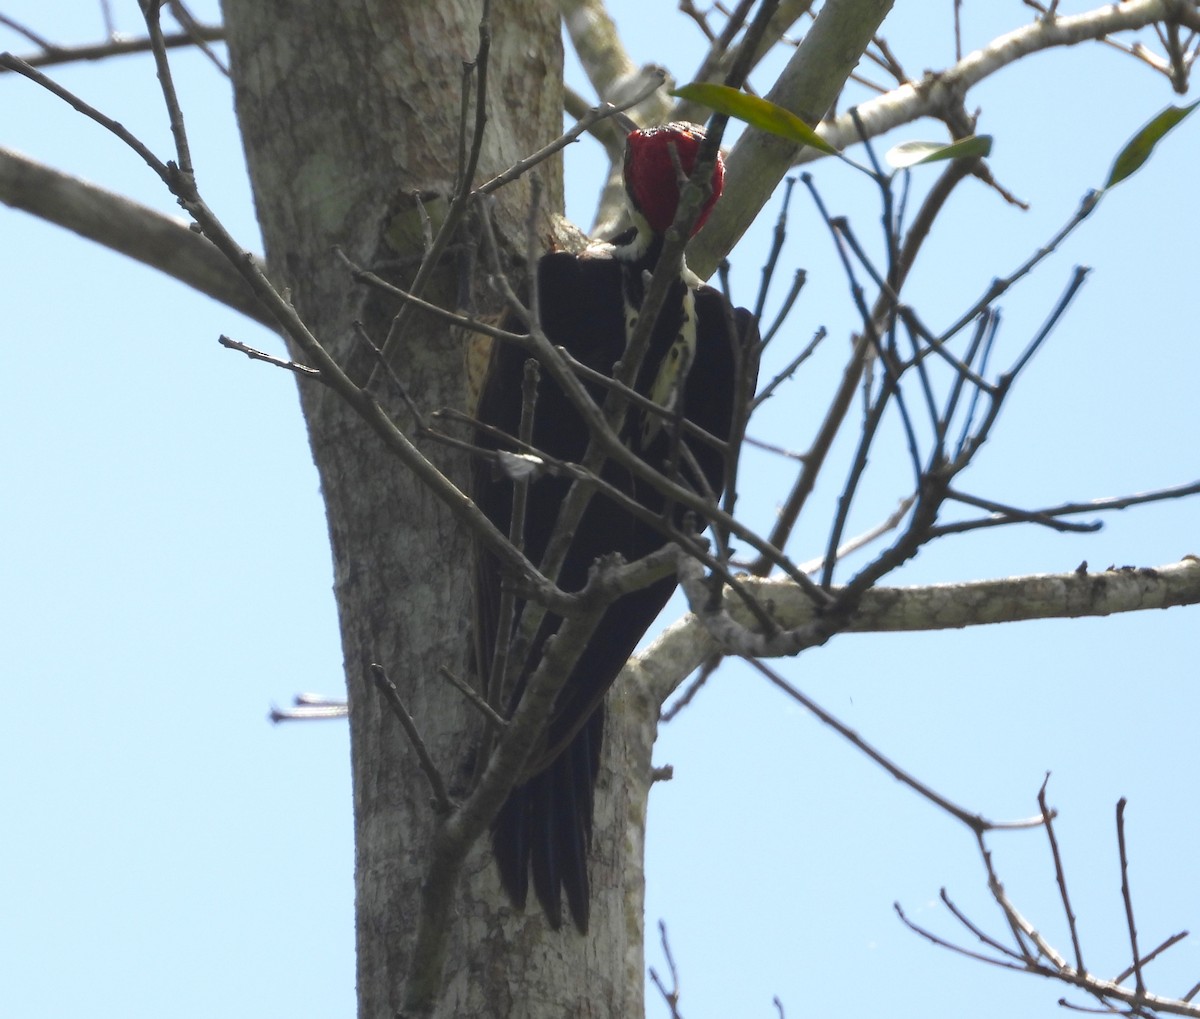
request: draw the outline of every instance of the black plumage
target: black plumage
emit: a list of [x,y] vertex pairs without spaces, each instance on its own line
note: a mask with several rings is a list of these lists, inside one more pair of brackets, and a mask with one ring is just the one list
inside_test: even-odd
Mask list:
[[[608,609],[556,699],[544,746],[564,749],[534,757],[532,777],[514,789],[493,825],[492,842],[503,885],[516,905],[524,907],[531,873],[535,892],[553,928],[561,925],[563,891],[575,926],[586,931],[589,912],[587,857],[592,831],[593,801],[604,723],[603,696],[677,585],[673,576],[617,599]],[[546,336],[586,365],[609,376],[626,349],[626,315],[640,306],[644,270],[653,268],[662,240],[657,236],[639,253],[632,233],[602,254],[549,253],[538,262],[539,318]],[[656,324],[634,388],[651,395],[664,357],[694,328],[694,345],[683,384],[675,388],[684,416],[721,441],[731,435],[742,349],[757,338],[749,312],[731,307],[722,294],[708,286],[688,286],[682,279],[675,281]],[[597,492],[575,530],[556,583],[566,592],[584,587],[590,567],[599,557],[616,552],[631,562],[661,548],[666,540],[660,531]],[[547,370],[541,369],[531,444],[558,460],[581,461],[590,439],[586,424]],[[522,404],[522,378],[528,354],[513,345],[496,346],[478,410],[478,419],[511,435],[518,434]],[[528,483],[523,535],[525,555],[536,565],[541,561],[571,481],[545,475]],[[667,474],[675,425],[631,407],[621,434],[626,445],[651,466]],[[483,551],[478,564],[478,619],[483,673],[495,644],[501,578],[495,559]],[[512,516],[513,482],[488,461],[477,470],[474,498],[496,526],[507,534]],[[720,492],[724,484],[725,454],[695,437],[685,439],[704,477],[702,482],[684,466],[674,479],[699,491]],[[658,516],[665,511],[663,496],[610,460],[602,478]],[[538,661],[543,643],[562,621],[547,613],[521,671],[511,708]],[[588,382],[594,401],[603,406],[606,390]],[[505,446],[481,431],[478,442],[493,449]],[[675,509],[675,523],[683,524],[684,511]]]

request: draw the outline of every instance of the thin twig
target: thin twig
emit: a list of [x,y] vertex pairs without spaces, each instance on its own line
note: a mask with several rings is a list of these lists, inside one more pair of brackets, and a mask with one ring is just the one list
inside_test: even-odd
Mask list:
[[507,721],[502,717],[465,682],[444,666],[440,666],[437,673],[454,686],[475,709],[480,712],[489,723],[497,728],[502,729],[508,725]]
[[167,186],[171,188],[171,174],[167,165],[162,161],[143,143],[120,123],[108,117],[73,93],[42,73],[26,62],[8,53],[0,53],[0,66],[22,75],[66,102],[79,112],[112,133],[142,158]]
[[948,489],[946,498],[968,505],[987,510],[998,516],[1005,518],[1006,522],[1025,522],[1036,523],[1060,532],[1089,533],[1100,529],[1100,523],[1077,524],[1059,520],[1043,511],[1027,511],[995,501],[953,489]]
[[323,695],[302,693],[294,696],[294,707],[287,709],[279,709],[273,706],[269,714],[269,719],[276,724],[287,721],[297,721],[343,719],[348,717],[348,702],[343,698],[334,698]]
[[194,168],[182,110],[175,87],[162,32],[160,18],[161,0],[139,0],[151,42],[151,47],[175,145],[178,171],[186,176],[194,178]]
[[668,990],[655,969],[651,967],[649,971],[651,979],[662,996],[670,1011],[671,1019],[683,1019],[678,1009],[680,993],[678,972],[670,949],[665,922],[659,920],[660,939],[665,958],[666,958],[671,979],[671,989]]
[[1127,922],[1136,992],[1139,998],[1146,992],[1142,970],[1142,961],[1139,954],[1136,925],[1134,920],[1133,907],[1128,877],[1129,862],[1126,845],[1124,815],[1127,800],[1123,797],[1118,800],[1116,808],[1116,821],[1121,877],[1121,891]]
[[975,935],[979,941],[1001,954],[1015,960],[1024,960],[1024,955],[1004,945],[985,932],[967,916],[963,910],[951,899],[946,889],[942,888],[939,892],[939,898],[949,911],[962,926]]
[[996,823],[960,807],[919,780],[884,755],[851,729],[786,680],[766,664],[752,659],[743,659],[770,682],[817,717],[823,724],[832,729],[899,781],[925,799],[961,822],[977,835],[996,828],[1033,828],[1044,824],[1041,816],[1009,822]]
[[[1076,915],[1071,905],[1066,883],[1065,872],[1053,824],[1052,815],[1046,801],[1046,789],[1049,778],[1048,772],[1038,793],[1038,803],[1041,810],[1050,847],[1056,878],[1076,960],[1076,970],[1081,974],[1087,973],[1083,959]],[[1124,977],[1119,977],[1117,982],[1121,981]]]
[[59,47],[44,37],[6,15],[0,13],[0,25],[7,27],[42,49],[49,53],[59,52]]
[[413,417],[417,429],[421,432],[430,431],[425,417],[391,364],[384,357],[381,349],[373,341],[360,320],[352,322],[355,335],[371,352],[376,362],[384,372],[393,388]]
[[717,654],[708,659],[700,666],[695,677],[687,686],[681,694],[673,700],[669,708],[663,709],[660,713],[659,720],[660,724],[666,724],[675,718],[682,710],[688,706],[714,673],[724,659],[724,655]]
[[1087,219],[1097,206],[1104,192],[1090,191],[1085,194],[1076,210],[1070,218],[1048,241],[1007,276],[995,279],[983,294],[944,331],[941,338],[949,337],[958,333],[962,328],[1001,296],[1018,281],[1031,273],[1036,266],[1056,251],[1061,244]]
[[626,110],[638,105],[663,86],[666,77],[660,72],[632,98],[617,105],[606,103],[592,108],[569,129],[552,142],[517,162],[507,169],[479,186],[475,194],[484,195],[491,194],[499,188],[517,179],[532,168],[575,141],[584,133],[592,133],[598,124],[611,118],[618,117]]
[[771,326],[763,333],[760,343],[760,351],[764,349],[774,338],[788,317],[807,281],[807,270],[800,268],[794,272],[792,282]]
[[784,247],[784,242],[787,238],[787,206],[792,204],[792,192],[796,186],[796,178],[792,175],[784,181],[784,198],[779,207],[779,216],[775,216],[775,227],[766,260],[763,264],[761,281],[758,285],[758,297],[755,301],[754,312],[755,322],[761,322],[763,309],[767,304],[767,295],[770,291],[770,283],[775,275],[775,269],[779,264],[779,257]]
[[[1189,936],[1189,931],[1181,931],[1167,938],[1150,952],[1143,955],[1140,960],[1143,967],[1170,948],[1184,940]],[[1131,966],[1116,976],[1114,982],[1121,983],[1134,973],[1134,967]]]
[[[1200,481],[1127,496],[1101,498],[1089,501],[1068,503],[1033,511],[1026,511],[1030,517],[1041,523],[1041,518],[1050,519],[1073,514],[1122,510],[1134,506],[1200,495]],[[1013,523],[1024,522],[1024,517],[998,514],[991,517],[954,524],[940,525],[934,528],[931,533],[936,536]],[[1099,529],[1098,525],[1090,525],[1090,529]]]
[[266,353],[222,334],[217,338],[220,345],[229,349],[240,352],[246,355],[252,360],[258,360],[290,371],[300,376],[317,380],[321,380],[321,374],[319,370],[308,366],[299,364],[292,360],[282,359]]
[[433,796],[435,813],[446,816],[454,806],[448,794],[444,780],[433,761],[414,721],[404,704],[394,684],[388,676],[383,666],[372,662],[369,667],[376,687],[383,695],[403,728],[429,784]]
[[205,56],[216,69],[226,77],[230,76],[229,69],[212,48],[204,37],[205,26],[196,18],[182,0],[167,0],[172,14],[186,34],[192,39],[193,43]]
[[810,341],[756,396],[750,409],[756,409],[773,395],[776,389],[795,374],[799,367],[813,355],[820,344],[828,335],[825,326],[820,326]]
[[899,903],[895,902],[893,907],[902,923],[915,933],[929,941],[936,946],[948,949],[961,956],[991,965],[1019,971],[1026,971],[1026,966],[1020,962],[1010,962],[967,949],[953,943],[912,921],[905,913]]
[[[916,501],[916,497],[910,495],[900,501],[895,510],[879,523],[838,546],[834,556],[836,560],[840,561],[899,526]],[[825,564],[825,556],[800,564],[800,568],[810,574],[821,570]]]
[[[153,46],[152,38],[147,37],[111,39],[100,43],[63,47],[31,37],[35,44],[44,46],[45,52],[28,54],[21,58],[29,67],[45,67],[84,61],[98,61],[118,56],[149,52]],[[162,35],[162,45],[169,49],[191,46],[201,47],[201,43],[222,42],[225,38],[225,28],[219,25],[207,26],[201,25],[193,32],[179,32]],[[1,14],[0,23],[6,22],[17,31],[21,30]],[[13,68],[0,68],[1,74]]]

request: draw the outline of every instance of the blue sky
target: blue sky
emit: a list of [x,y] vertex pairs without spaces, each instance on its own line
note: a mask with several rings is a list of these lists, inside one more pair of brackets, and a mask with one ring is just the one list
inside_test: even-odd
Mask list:
[[[300,690],[343,690],[324,516],[291,378],[218,347],[221,332],[274,350],[271,335],[175,282],[27,216],[0,208],[0,273],[7,389],[0,403],[0,668],[7,702],[0,728],[5,889],[0,914],[0,1011],[9,1016],[348,1016],[354,1008],[352,849],[347,735],[341,722],[271,729],[265,713]],[[789,1014],[1052,1015],[1060,989],[939,952],[900,927],[891,903],[949,935],[958,933],[936,901],[941,886],[997,934],[970,837],[748,672],[728,667],[662,735],[655,755],[676,777],[653,792],[648,861],[648,964],[664,969],[653,926],[668,923],[688,1019],[772,1014],[776,994]],[[1090,965],[1109,977],[1127,964],[1112,811],[1125,795],[1142,945],[1198,923],[1195,608],[1107,619],[1007,625],[948,633],[843,637],[778,668],[878,747],[954,800],[998,819],[1028,816],[1046,771]],[[1030,507],[1191,482],[1198,471],[1195,177],[1200,121],[1187,121],[1033,278],[1005,296],[1000,360],[1017,355],[1080,262],[1094,268],[1079,298],[1004,410],[999,431],[965,481],[971,491]],[[1174,97],[1163,79],[1108,48],[1089,46],[1034,57],[986,82],[968,101],[994,139],[993,173],[1033,208],[1020,213],[974,182],[961,188],[907,296],[932,324],[946,323],[1054,233],[1132,133]],[[1093,536],[1008,529],[949,539],[924,551],[894,582],[912,584],[1119,565],[1157,566],[1196,551],[1196,502],[1124,511]],[[753,431],[802,448],[831,391],[854,319],[846,285],[809,199],[796,193],[783,268],[808,267],[809,283],[773,356],[780,364],[822,324],[832,333],[824,354],[764,410]],[[27,82],[0,80],[0,143],[167,211],[173,206],[151,173],[115,141]],[[201,186],[248,248],[260,246],[226,86],[201,57],[176,55]],[[108,67],[66,66],[54,75],[165,154],[170,143],[149,60],[129,57]],[[1013,896],[1059,947],[1068,947],[1042,838],[1028,833],[993,837],[997,862]],[[683,80],[699,61],[700,37],[669,5],[613,4],[635,60],[665,63]],[[911,74],[953,58],[948,13],[902,2],[884,32]],[[878,249],[878,205],[870,184],[828,162],[812,169],[825,200]],[[891,512],[906,483],[902,446],[883,436],[852,532]],[[65,42],[97,39],[103,27],[92,2],[63,0],[50,24],[40,4],[18,0],[3,12]],[[746,463],[744,510],[763,526],[788,485],[781,463],[756,454]],[[963,6],[967,50],[1027,20],[1029,9],[1016,1]],[[567,157],[568,212],[585,225],[592,215],[598,154],[584,142]],[[734,255],[735,294],[749,304],[768,241],[774,202]],[[1200,952],[1187,941],[1149,971],[1156,991],[1181,994],[1200,978]],[[827,477],[797,535],[796,558],[817,555],[845,461]],[[904,129],[883,143],[943,136],[928,123]],[[134,33],[137,19],[127,4],[118,27]],[[5,32],[0,47],[25,51]]]

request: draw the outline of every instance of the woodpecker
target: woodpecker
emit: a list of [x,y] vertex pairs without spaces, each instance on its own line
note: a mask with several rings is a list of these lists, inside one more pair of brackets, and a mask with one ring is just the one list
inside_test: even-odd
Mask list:
[[[673,591],[677,581],[671,576],[616,600],[605,614],[555,701],[543,747],[493,823],[492,846],[503,886],[516,906],[525,907],[530,880],[551,927],[561,927],[563,892],[575,926],[586,933],[589,915],[588,854],[604,721],[603,696]],[[691,124],[675,123],[628,134],[623,176],[633,227],[608,243],[593,244],[581,254],[550,252],[537,265],[540,325],[549,340],[589,367],[611,376],[638,321],[648,271],[653,270],[680,200],[682,177],[691,173],[704,137],[703,129]],[[752,316],[682,267],[659,316],[633,388],[723,442],[732,435],[736,385],[754,385],[739,368],[750,361],[740,355],[758,340]],[[677,438],[678,420],[630,407],[621,436],[628,448],[657,470],[697,492],[719,495],[725,483],[726,454],[695,437]],[[597,492],[575,530],[556,582],[565,591],[581,590],[596,559],[617,552],[629,563],[664,546],[661,532]],[[577,410],[545,369],[541,370],[532,425],[532,446],[559,460],[579,462],[588,446],[589,431]],[[523,372],[529,354],[511,345],[496,346],[478,408],[478,420],[514,437],[520,428]],[[526,558],[540,564],[571,480],[550,475],[528,482],[522,538]],[[495,646],[501,578],[495,559],[481,551],[477,568],[477,621],[480,669],[485,676]],[[476,475],[475,500],[500,531],[510,532],[514,481],[482,461]],[[603,479],[659,517],[667,510],[662,495],[610,460],[602,470]],[[510,708],[514,707],[547,639],[562,623],[548,612],[523,664]],[[693,234],[702,227],[723,190],[724,165],[718,156]],[[481,431],[476,439],[484,448],[503,449],[504,443]],[[700,473],[678,455],[678,441],[685,442]],[[605,388],[587,383],[593,399],[603,407]],[[675,524],[683,524],[684,512],[674,511]]]

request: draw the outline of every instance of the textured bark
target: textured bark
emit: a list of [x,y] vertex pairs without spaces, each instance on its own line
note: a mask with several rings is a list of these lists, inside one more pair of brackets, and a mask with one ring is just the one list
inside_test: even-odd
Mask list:
[[[326,347],[361,380],[372,364],[352,330],[357,320],[381,343],[395,307],[355,285],[331,252],[336,244],[357,262],[404,282],[411,278],[422,249],[411,192],[448,191],[456,172],[463,65],[477,54],[480,5],[476,0],[424,4],[400,0],[289,1],[225,0],[237,104],[270,272]],[[377,660],[389,670],[453,792],[465,781],[477,720],[436,669],[469,676],[471,539],[434,498],[395,462],[346,407],[318,386],[304,386],[301,397],[327,508],[350,702],[355,812],[359,1015],[372,1018],[396,1014],[404,998],[416,913],[434,827],[428,789],[395,719],[371,687],[367,664]],[[641,1012],[641,840],[653,726],[640,721],[627,732],[619,719],[640,713],[616,709],[598,804],[592,935],[550,932],[538,914],[512,916],[483,843],[471,855],[460,885],[439,1016],[629,1016]],[[478,179],[485,179],[553,138],[561,130],[561,47],[557,7],[546,0],[521,0],[496,6],[492,28],[489,117]],[[392,360],[413,397],[426,409],[465,405],[462,337],[429,320],[418,320]],[[504,244],[521,254],[531,191],[523,180],[501,192],[494,216]],[[462,305],[461,263],[452,256],[426,296],[446,306]],[[461,486],[467,477],[465,459],[427,443],[424,452]],[[561,168],[542,166],[545,210],[561,210]],[[477,291],[474,306],[486,307],[488,296]]]

